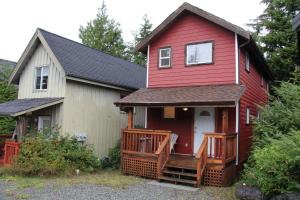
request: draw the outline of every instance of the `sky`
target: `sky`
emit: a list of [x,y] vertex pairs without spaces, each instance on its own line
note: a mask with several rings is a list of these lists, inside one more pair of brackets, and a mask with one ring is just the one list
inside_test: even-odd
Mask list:
[[[79,29],[80,25],[85,26],[87,22],[95,18],[98,8],[101,6],[102,0],[0,0],[0,58],[17,62],[34,33],[37,27],[41,28],[76,41],[81,42],[79,38]],[[105,0],[107,7],[108,15],[116,21],[120,23],[125,41],[130,43],[133,39],[133,35],[141,23],[144,15],[147,14],[155,28],[169,15],[180,6],[183,2],[187,2],[248,30],[246,24],[258,16],[263,12],[264,5],[260,4],[260,0],[166,0]]]

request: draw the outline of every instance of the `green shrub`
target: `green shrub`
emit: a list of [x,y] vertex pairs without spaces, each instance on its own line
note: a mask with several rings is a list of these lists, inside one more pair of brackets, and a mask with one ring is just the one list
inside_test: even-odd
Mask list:
[[12,171],[17,174],[24,175],[57,175],[74,173],[75,169],[79,169],[83,171],[92,171],[100,167],[100,163],[98,159],[93,155],[93,151],[91,147],[87,145],[83,145],[77,142],[75,138],[65,137],[58,137],[57,132],[43,131],[43,133],[37,133],[36,135],[29,137],[24,137],[21,146],[19,155],[16,157],[12,166]]
[[270,98],[271,101],[269,105],[261,109],[261,119],[253,121],[255,125],[254,130],[254,147],[262,147],[270,143],[271,139],[278,139],[285,135],[289,132],[293,130],[300,130],[300,85],[295,84],[288,82],[283,82],[278,88],[274,88],[275,92],[275,96]]
[[109,150],[108,159],[103,159],[101,164],[102,168],[107,168],[118,169],[120,168],[121,160],[121,155],[120,142],[118,142],[117,145]]
[[252,152],[251,161],[251,166],[245,165],[244,173],[242,177],[242,181],[250,185],[259,187],[265,195],[272,195],[282,193],[289,191],[300,191],[300,131],[294,131],[282,137],[278,140],[272,140],[271,144],[266,146],[262,148],[257,148]]

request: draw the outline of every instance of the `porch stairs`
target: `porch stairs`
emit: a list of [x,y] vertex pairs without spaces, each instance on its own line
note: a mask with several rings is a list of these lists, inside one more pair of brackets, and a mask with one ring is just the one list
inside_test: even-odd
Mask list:
[[158,178],[160,182],[165,182],[184,185],[192,186],[197,187],[197,176],[196,161],[192,155],[191,155],[170,154],[170,158],[162,171],[162,175]]

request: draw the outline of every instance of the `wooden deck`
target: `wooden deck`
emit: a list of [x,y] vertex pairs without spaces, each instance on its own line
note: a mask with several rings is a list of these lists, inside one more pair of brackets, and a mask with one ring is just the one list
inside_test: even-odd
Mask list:
[[122,133],[121,155],[122,159],[122,172],[126,174],[156,179],[169,182],[194,186],[198,187],[202,184],[212,186],[227,186],[231,184],[235,177],[236,142],[236,134],[232,133],[205,133],[203,142],[195,155],[177,154],[170,154],[170,137],[171,131],[161,130],[131,129],[125,129]]

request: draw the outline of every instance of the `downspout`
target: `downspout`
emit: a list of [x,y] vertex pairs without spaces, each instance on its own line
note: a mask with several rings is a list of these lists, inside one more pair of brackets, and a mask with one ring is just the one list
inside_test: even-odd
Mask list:
[[[239,46],[238,43],[238,36],[236,32],[235,35],[235,65],[236,77],[235,81],[237,85],[238,84],[240,83],[239,76],[239,56],[240,48],[241,48],[249,44],[250,42],[250,40],[248,40]],[[240,103],[239,105],[239,100],[235,102],[236,112],[236,118],[235,125],[236,123],[235,130],[237,134],[236,151],[236,165],[240,164],[239,163],[239,136],[240,132],[239,125],[240,122],[239,117],[239,110]]]
[[[150,53],[150,44],[148,44],[147,55],[147,64],[146,69],[147,67],[146,74],[146,88],[148,88],[148,84],[149,68],[149,64],[150,60],[149,62],[150,55],[149,57]],[[148,112],[148,108],[146,105],[145,110],[145,128],[147,128],[147,118]]]

